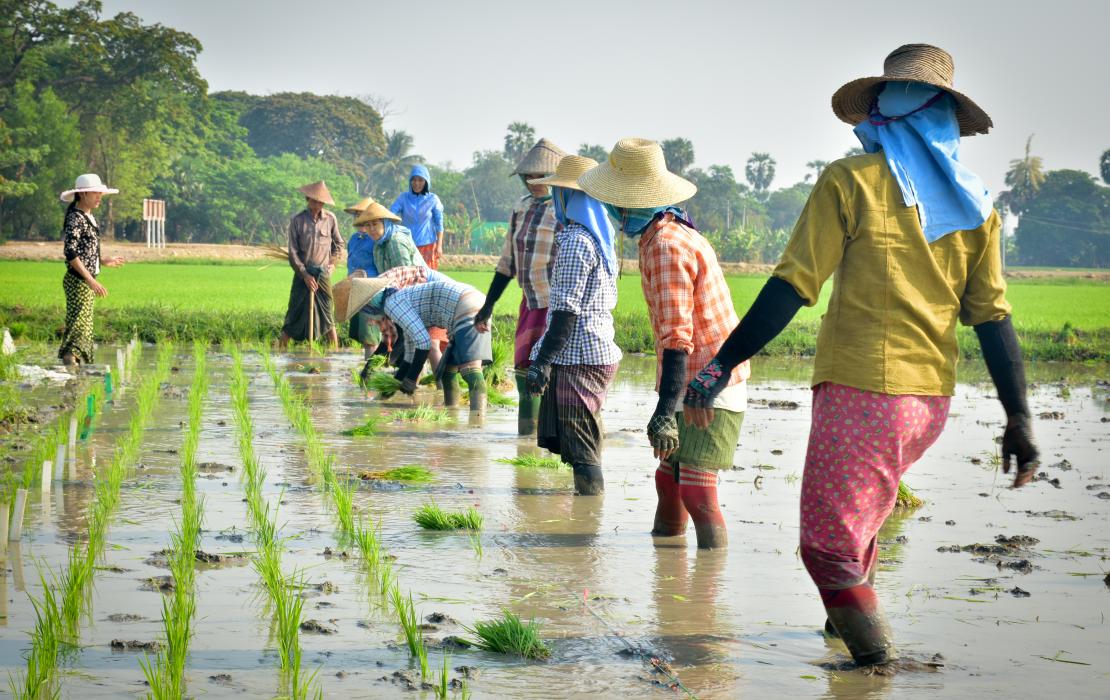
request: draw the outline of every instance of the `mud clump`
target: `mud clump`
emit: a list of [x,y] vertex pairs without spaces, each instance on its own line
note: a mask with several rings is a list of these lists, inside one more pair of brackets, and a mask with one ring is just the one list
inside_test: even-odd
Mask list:
[[1037,474],[1032,480],[1034,482],[1043,481],[1048,483],[1058,489],[1062,488],[1061,483],[1059,478],[1051,478],[1047,473],[1042,471]]
[[106,620],[115,623],[125,623],[142,621],[146,619],[144,616],[136,614],[126,613],[115,613],[107,616]]
[[1065,413],[1058,411],[1045,411],[1038,414],[1038,418],[1045,420],[1061,420],[1065,418]]
[[337,628],[314,619],[310,619],[300,623],[300,630],[307,633],[325,635],[333,635],[338,633]]
[[786,410],[795,410],[801,406],[798,402],[786,400],[770,400],[766,402],[769,409]]
[[1017,558],[1021,551],[1038,544],[1039,540],[1033,537],[1022,535],[997,535],[993,544],[976,543],[962,546],[956,545],[940,546],[937,551],[942,552],[966,552],[977,556],[976,562],[995,564],[998,569],[1009,569],[1020,573],[1027,574],[1033,571],[1035,567],[1027,558]]
[[175,589],[175,582],[172,576],[156,576],[140,580],[140,590],[165,593],[172,593]]
[[204,462],[197,465],[198,472],[207,473],[234,472],[234,466],[216,462]]
[[437,624],[458,624],[457,620],[448,615],[437,612],[433,612],[425,617],[425,619],[428,623]]
[[1008,592],[1015,597],[1020,598],[1026,598],[1031,596],[1031,593],[1020,588],[1015,586],[1014,588],[1009,590]]
[[1054,468],[1059,469],[1065,471],[1069,471],[1073,469],[1073,465],[1066,459],[1064,459],[1059,462],[1053,464],[1047,465],[1049,469],[1050,468]]
[[[237,553],[225,554],[207,552],[197,549],[195,553],[195,561],[198,565],[202,565],[206,568],[217,568],[223,566],[230,566],[245,565],[249,559],[245,555]],[[162,568],[169,568],[168,558],[174,553],[170,550],[165,549],[155,553],[145,561],[146,564]]]
[[149,641],[145,642],[136,640],[130,640],[114,639],[109,643],[113,651],[133,651],[156,652],[162,650],[162,643],[155,641]]
[[231,675],[226,673],[220,673],[208,677],[209,681],[218,685],[230,685],[233,679]]
[[473,666],[462,665],[454,668],[454,670],[465,678],[472,680],[475,680],[479,678],[481,674],[481,669],[477,667]]
[[346,560],[350,558],[349,552],[343,551],[337,552],[326,546],[321,555],[326,559],[338,558],[339,559]]
[[453,649],[457,650],[473,648],[473,644],[469,641],[463,638],[453,635],[451,635],[440,641],[438,645],[439,646],[445,649]]
[[996,536],[996,543],[1012,548],[1024,548],[1033,546],[1039,543],[1038,539],[1030,536],[1018,535],[1011,536],[1001,535]]

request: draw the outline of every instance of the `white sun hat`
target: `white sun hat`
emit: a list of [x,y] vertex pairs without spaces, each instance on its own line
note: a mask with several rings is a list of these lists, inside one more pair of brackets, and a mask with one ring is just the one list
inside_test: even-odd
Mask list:
[[92,173],[83,174],[76,178],[75,188],[61,192],[60,199],[64,202],[72,202],[75,193],[82,192],[99,192],[105,194],[116,194],[120,190],[108,187],[103,184],[98,174]]

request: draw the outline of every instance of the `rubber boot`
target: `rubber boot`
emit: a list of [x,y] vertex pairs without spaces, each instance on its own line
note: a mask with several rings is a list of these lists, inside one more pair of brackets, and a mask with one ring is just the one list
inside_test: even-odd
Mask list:
[[677,475],[678,467],[660,463],[654,476],[658,499],[652,535],[662,537],[679,536],[685,534],[689,514],[682,500]]
[[368,383],[373,372],[371,360],[367,359],[359,375],[359,384],[364,389],[368,389]]
[[583,464],[577,463],[572,465],[572,469],[574,478],[575,489],[578,494],[587,496],[596,495],[601,495],[604,491],[604,482],[602,469],[599,465]]
[[725,521],[719,507],[717,488],[718,477],[715,472],[682,466],[680,470],[680,491],[682,501],[694,524],[699,549],[721,548],[727,546],[727,530]]
[[871,585],[862,584],[844,589],[819,589],[828,615],[828,622],[847,647],[855,663],[864,666],[886,663],[893,658],[893,642],[891,630]]
[[470,408],[470,424],[476,426],[480,426],[484,423],[487,401],[487,391],[485,379],[481,369],[472,369],[463,373],[463,378],[468,387]]
[[527,388],[526,371],[517,369],[515,373],[515,377],[518,394],[518,435],[523,436],[534,435],[536,431],[541,397],[531,395]]
[[454,407],[458,405],[460,396],[457,372],[447,371],[442,378],[442,387],[445,407]]

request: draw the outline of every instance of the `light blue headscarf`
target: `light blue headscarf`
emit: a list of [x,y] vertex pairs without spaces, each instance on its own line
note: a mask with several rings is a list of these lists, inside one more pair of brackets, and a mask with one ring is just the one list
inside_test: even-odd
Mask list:
[[952,232],[979,228],[990,214],[993,204],[983,181],[959,161],[959,129],[953,97],[930,86],[919,83],[898,81],[885,83],[870,118],[855,127],[855,132],[866,152],[873,153],[883,149],[890,170],[898,183],[906,206],[916,205],[925,238],[931,243]]
[[615,230],[606,214],[604,206],[601,202],[581,191],[562,187],[552,187],[552,200],[555,216],[558,222],[564,226],[571,220],[581,225],[589,231],[595,239],[610,274],[617,274],[617,263],[614,245]]

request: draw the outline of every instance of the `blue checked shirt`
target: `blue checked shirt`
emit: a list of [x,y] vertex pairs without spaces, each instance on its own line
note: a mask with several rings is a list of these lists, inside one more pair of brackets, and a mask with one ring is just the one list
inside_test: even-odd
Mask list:
[[[577,316],[576,326],[567,344],[553,359],[553,365],[608,365],[618,363],[623,355],[614,341],[614,325],[612,312],[617,300],[616,278],[608,270],[598,250],[596,241],[585,228],[573,221],[555,236],[555,259],[551,276],[548,325],[551,317],[550,312],[569,311]],[[530,358],[535,361],[543,341],[542,337],[532,350]]]
[[[434,282],[430,276],[428,282],[395,291],[386,298],[382,310],[403,332],[405,347],[405,361],[411,360],[416,350],[430,350],[431,338],[427,331],[428,326],[452,329],[460,301],[469,291],[476,300],[475,313],[484,301],[484,296],[471,286],[455,281],[444,275],[437,275]],[[371,313],[378,313],[377,309],[371,308]]]

